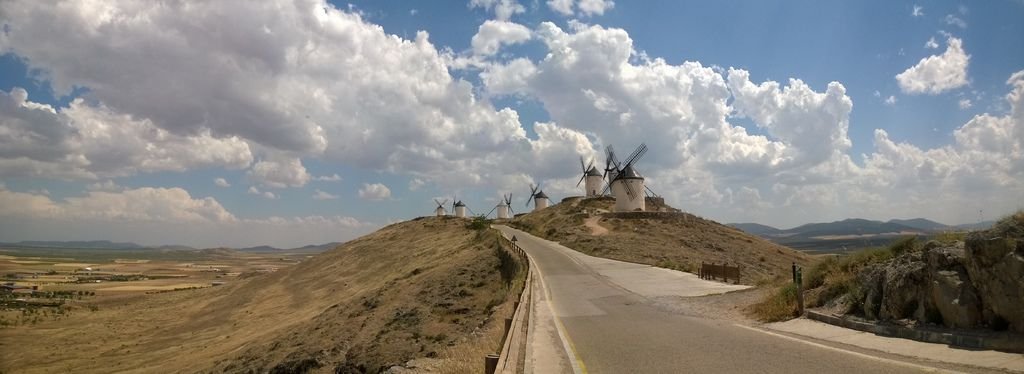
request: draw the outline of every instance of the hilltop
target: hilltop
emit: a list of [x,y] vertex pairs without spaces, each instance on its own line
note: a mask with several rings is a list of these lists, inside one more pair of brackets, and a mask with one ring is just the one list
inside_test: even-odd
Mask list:
[[737,264],[741,267],[743,275],[741,283],[750,284],[777,276],[789,274],[791,263],[806,264],[811,259],[808,255],[725,225],[665,206],[658,207],[662,212],[635,212],[609,213],[615,199],[607,197],[586,199],[571,197],[545,209],[516,217],[510,224],[531,233],[560,243],[568,247],[590,255],[626,261],[642,263],[696,273],[701,262]]
[[893,219],[885,221],[852,218],[831,222],[811,223],[788,229],[781,229],[757,223],[732,223],[728,225],[749,233],[789,247],[809,252],[831,253],[887,245],[903,236],[931,236],[949,232],[957,232],[990,228],[995,223],[990,221],[960,225],[948,225],[923,218],[901,219]]
[[433,359],[441,367],[464,367],[458,371],[479,371],[484,351],[496,351],[503,327],[501,321],[511,314],[512,301],[523,280],[520,263],[499,249],[494,232],[470,229],[468,220],[430,217],[395,224],[276,272],[235,280],[219,287],[161,293],[133,299],[115,299],[93,310],[76,310],[67,317],[33,326],[6,327],[0,353],[0,371],[59,372],[73,368],[77,372],[104,372],[130,370],[153,372],[378,372],[413,359]]

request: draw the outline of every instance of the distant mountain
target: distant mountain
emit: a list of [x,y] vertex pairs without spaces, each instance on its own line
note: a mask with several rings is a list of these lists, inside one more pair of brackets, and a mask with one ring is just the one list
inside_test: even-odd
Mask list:
[[259,253],[278,252],[294,252],[317,253],[332,249],[342,244],[339,242],[331,242],[329,243],[314,245],[308,245],[300,247],[282,249],[266,245],[251,247],[237,249],[238,251],[245,252]]
[[135,243],[127,242],[113,242],[105,240],[98,240],[94,241],[22,241],[15,243],[3,243],[1,245],[40,248],[72,248],[95,249],[142,249],[147,247]]
[[964,224],[953,226],[954,229],[959,230],[981,230],[988,229],[994,226],[996,222],[994,221],[983,221],[981,222],[968,224]]
[[732,223],[727,225],[736,228],[747,233],[763,237],[776,235],[780,234],[784,231],[770,226],[754,223]]
[[908,232],[919,232],[923,230],[896,223],[876,221],[863,219],[846,219],[844,220],[826,223],[818,223],[808,224],[787,230],[783,230],[783,233],[792,236],[809,237],[850,235],[863,235]]
[[893,223],[927,231],[938,231],[949,230],[954,227],[923,218],[915,218],[913,219],[893,219],[887,222],[889,223]]

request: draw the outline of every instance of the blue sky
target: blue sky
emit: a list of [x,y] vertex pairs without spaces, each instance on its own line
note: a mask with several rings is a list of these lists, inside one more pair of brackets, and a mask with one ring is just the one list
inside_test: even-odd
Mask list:
[[[1019,105],[1024,57],[1024,5],[1019,1],[840,2],[836,1],[648,2],[567,1],[571,8],[558,11],[558,2],[513,0],[348,2],[302,1],[254,5],[227,1],[190,9],[114,0],[100,7],[73,2],[56,5],[17,1],[0,4],[0,92],[0,199],[8,208],[0,208],[0,241],[39,239],[106,239],[205,246],[269,244],[283,246],[347,239],[391,222],[431,213],[434,199],[456,194],[480,214],[488,211],[503,192],[525,197],[528,183],[540,182],[555,199],[573,195],[578,156],[596,157],[608,143],[627,150],[645,141],[653,148],[640,167],[653,188],[676,207],[724,222],[754,221],[782,227],[852,217],[879,219],[925,217],[952,224],[988,219],[1024,207],[1023,104]],[[491,41],[494,53],[473,46]]]

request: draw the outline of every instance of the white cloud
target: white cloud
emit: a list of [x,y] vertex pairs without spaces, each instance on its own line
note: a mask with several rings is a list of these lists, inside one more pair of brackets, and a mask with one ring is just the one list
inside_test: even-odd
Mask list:
[[314,178],[312,180],[319,181],[334,182],[338,182],[342,180],[342,179],[339,175],[335,173],[335,174],[328,176],[318,176]]
[[413,16],[415,16],[418,12],[418,10],[416,9],[410,9],[409,14]]
[[358,192],[359,197],[368,200],[383,200],[387,199],[391,197],[391,192],[389,188],[383,184],[379,183],[374,183],[372,184],[363,184],[363,186]]
[[923,8],[923,7],[918,5],[914,5],[912,11],[911,15],[914,17],[920,17],[924,15]]
[[531,38],[531,31],[522,25],[507,21],[488,20],[479,26],[478,32],[472,37],[471,44],[474,54],[484,56],[489,56],[497,53],[503,45],[512,45],[522,43]]
[[890,95],[889,97],[884,100],[885,104],[892,106],[893,104],[894,106],[897,101],[897,100],[894,95]]
[[605,11],[612,9],[615,5],[614,1],[608,0],[548,0],[546,3],[549,8],[557,13],[567,16],[572,16],[574,13],[574,6],[579,9],[579,15],[584,16],[603,15]]
[[925,47],[929,49],[935,49],[939,48],[939,45],[933,36],[925,43]]
[[219,178],[215,178],[214,183],[216,186],[224,188],[229,187],[232,185],[223,178],[217,177]]
[[311,178],[302,164],[300,158],[282,157],[262,160],[255,163],[247,174],[252,180],[264,186],[274,188],[300,187],[305,185]]
[[967,109],[971,108],[973,104],[971,100],[966,98],[958,101],[958,105],[960,109]]
[[511,18],[515,14],[523,13],[526,9],[515,0],[470,0],[469,6],[472,8],[482,8],[488,11],[494,11],[497,20],[505,21]]
[[943,20],[946,24],[956,26],[963,29],[967,28],[967,22],[962,19],[952,14],[948,14]]
[[92,183],[86,186],[87,190],[92,191],[97,191],[116,192],[125,189],[111,180],[107,180],[103,182],[98,182]]
[[22,175],[69,179],[92,179],[130,175],[141,172],[176,171],[208,167],[244,168],[252,162],[249,146],[237,137],[218,138],[205,131],[183,136],[158,128],[150,120],[137,120],[125,115],[115,113],[103,105],[88,105],[81,99],[75,99],[67,107],[59,109],[30,101],[24,88],[15,87],[9,92],[0,91],[0,176]]
[[272,192],[268,191],[261,191],[256,187],[251,185],[247,191],[247,193],[254,195],[257,195],[263,197],[267,199],[277,199],[278,197],[277,195]]
[[599,15],[603,15],[605,11],[612,9],[616,3],[610,0],[579,0],[577,5],[581,13],[587,16]]
[[315,200],[332,200],[337,199],[340,197],[338,195],[334,195],[318,189],[316,189],[314,195],[313,193],[312,198]]
[[936,94],[964,86],[968,84],[967,72],[970,56],[966,54],[962,46],[962,42],[959,38],[950,37],[947,41],[947,49],[943,54],[931,56],[921,59],[919,63],[896,76],[897,81],[903,92],[910,94]]
[[410,191],[414,191],[418,190],[426,184],[427,183],[423,180],[419,178],[413,178],[409,183],[408,187]]
[[881,97],[881,95],[880,91],[876,90],[873,92],[873,96],[876,97]]
[[573,13],[573,4],[574,0],[548,0],[546,3],[550,9],[556,12],[566,16],[571,16]]
[[16,240],[67,240],[100,239],[138,242],[142,244],[182,244],[200,247],[270,245],[286,248],[296,246],[348,240],[373,229],[376,225],[346,216],[319,216],[240,218],[228,211],[214,199],[194,197],[181,188],[154,188],[146,187],[115,192],[91,191],[82,196],[72,197],[59,201],[39,193],[13,192],[0,185],[0,237]]

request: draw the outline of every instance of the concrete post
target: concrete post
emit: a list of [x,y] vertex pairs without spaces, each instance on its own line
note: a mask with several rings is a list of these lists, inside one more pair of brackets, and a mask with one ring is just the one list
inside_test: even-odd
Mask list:
[[498,354],[489,354],[485,356],[485,374],[495,374],[499,358]]
[[503,345],[505,344],[504,343],[508,338],[509,337],[513,319],[511,318],[505,318],[504,323],[504,330],[505,332],[502,341]]

